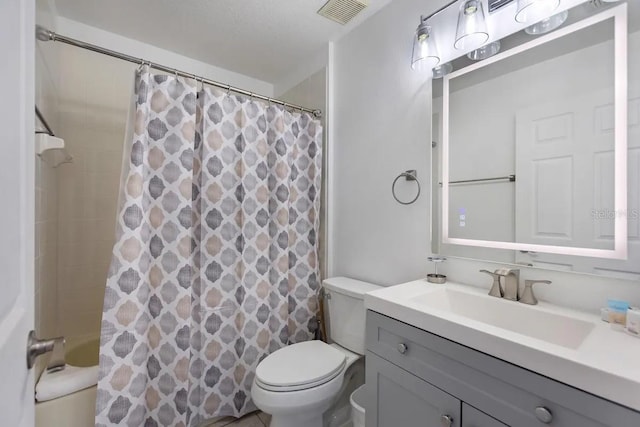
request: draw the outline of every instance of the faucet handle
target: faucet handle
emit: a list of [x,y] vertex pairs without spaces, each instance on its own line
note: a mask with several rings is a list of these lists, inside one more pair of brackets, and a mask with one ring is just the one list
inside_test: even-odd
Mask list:
[[502,287],[500,283],[500,274],[496,271],[497,272],[492,272],[482,269],[484,270],[480,270],[480,272],[487,274],[493,277],[493,282],[489,295],[495,297],[502,298],[504,294]]
[[493,272],[483,269],[478,271],[480,271],[480,272],[488,274],[494,277],[496,277],[500,275],[496,272]]
[[525,280],[525,287],[524,292],[520,300],[521,303],[532,305],[537,305],[538,301],[533,291],[533,285],[537,283],[551,284],[552,282],[548,280]]
[[519,269],[510,268],[506,267],[504,267],[496,270],[495,274],[496,273],[501,276],[505,276],[512,275],[519,277],[520,271]]

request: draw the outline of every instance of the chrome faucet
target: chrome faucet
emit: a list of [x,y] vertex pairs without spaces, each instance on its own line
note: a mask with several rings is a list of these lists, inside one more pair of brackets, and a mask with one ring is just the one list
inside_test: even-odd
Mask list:
[[519,302],[530,305],[537,305],[538,301],[533,291],[533,285],[537,283],[551,284],[551,281],[547,280],[525,280],[525,287],[524,292]]
[[500,275],[495,272],[491,272],[487,270],[480,270],[480,272],[485,273],[491,276],[492,276],[493,280],[492,286],[489,295],[495,297],[502,298],[504,295],[503,289],[500,282]]
[[503,298],[514,301],[518,301],[525,304],[532,305],[536,305],[538,301],[533,292],[533,285],[539,283],[550,284],[552,281],[544,280],[525,280],[525,289],[521,295],[519,285],[520,273],[520,269],[501,268],[492,273],[487,270],[480,270],[480,272],[488,274],[493,277],[493,283],[489,295],[494,297]]
[[520,289],[519,285],[520,271],[519,269],[502,268],[495,271],[500,277],[500,279],[504,286],[504,291],[503,298],[514,301],[520,301]]

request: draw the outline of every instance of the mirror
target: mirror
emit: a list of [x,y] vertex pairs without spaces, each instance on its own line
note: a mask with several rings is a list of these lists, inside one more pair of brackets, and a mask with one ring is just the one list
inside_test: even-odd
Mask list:
[[[569,10],[569,19],[559,29],[537,37],[520,32],[501,40],[502,52],[477,63],[464,57],[453,62],[454,72],[433,82],[433,148],[432,253],[552,269],[596,274],[638,280],[640,275],[640,32],[637,27],[640,16],[637,4],[595,5],[584,3]],[[627,29],[627,7],[632,25]]]

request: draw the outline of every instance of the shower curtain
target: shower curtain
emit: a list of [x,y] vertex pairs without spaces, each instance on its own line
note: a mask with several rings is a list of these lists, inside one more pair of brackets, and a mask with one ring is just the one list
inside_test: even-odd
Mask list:
[[270,353],[290,343],[312,339],[317,328],[318,290],[319,286],[318,243],[322,129],[319,121],[304,113],[292,113],[279,106],[267,105],[248,98],[209,88],[197,89],[196,81],[151,73],[146,66],[136,72],[135,91],[124,156],[116,239],[106,287],[102,325],[96,426],[195,426],[215,416],[240,416],[255,409],[249,394],[257,363]]

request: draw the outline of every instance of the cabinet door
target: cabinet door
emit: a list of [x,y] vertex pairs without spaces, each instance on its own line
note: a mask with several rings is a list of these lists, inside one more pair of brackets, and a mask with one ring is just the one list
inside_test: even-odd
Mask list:
[[502,423],[497,420],[478,410],[473,407],[463,403],[462,406],[462,427],[508,427],[507,425]]
[[366,426],[371,427],[461,427],[461,401],[391,363],[380,358],[369,351],[366,356],[366,385],[369,398],[366,405]]

